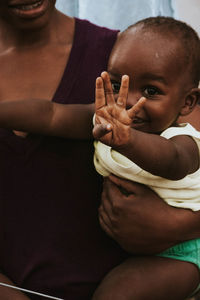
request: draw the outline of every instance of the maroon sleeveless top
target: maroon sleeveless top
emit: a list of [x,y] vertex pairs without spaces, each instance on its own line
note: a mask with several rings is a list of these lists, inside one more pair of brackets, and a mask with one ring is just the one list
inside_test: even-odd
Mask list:
[[[98,222],[97,211],[100,202],[101,186],[101,178],[95,171],[93,165],[93,142],[70,140],[62,138],[46,137],[30,134],[25,139],[14,135],[12,131],[1,129],[0,134],[0,245],[0,270],[6,275],[18,286],[65,299],[73,300],[90,299],[97,285],[106,273],[123,260],[126,255],[114,241],[108,237],[101,229]],[[63,103],[89,103],[94,101],[95,78],[106,68],[109,55],[116,38],[117,32],[91,24],[87,21],[76,19],[75,36],[73,45],[68,63],[59,86],[52,101]],[[28,294],[26,295],[32,299],[40,299],[42,298]]]

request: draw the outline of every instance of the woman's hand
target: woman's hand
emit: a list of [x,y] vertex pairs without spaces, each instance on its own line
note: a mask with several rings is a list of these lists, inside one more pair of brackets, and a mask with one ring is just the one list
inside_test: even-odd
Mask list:
[[[99,211],[99,217],[100,223],[105,232],[118,242],[126,251],[133,253],[147,254],[158,253],[173,245],[189,239],[200,237],[200,212],[193,212],[190,210],[175,208],[168,205],[154,192],[146,186],[121,179],[114,176],[110,176],[104,180],[104,186],[102,196],[102,202]],[[128,194],[125,195],[124,191],[128,191]]]

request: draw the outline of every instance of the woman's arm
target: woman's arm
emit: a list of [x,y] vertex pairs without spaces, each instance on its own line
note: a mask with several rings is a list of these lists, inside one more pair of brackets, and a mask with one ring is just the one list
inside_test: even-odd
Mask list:
[[[126,250],[131,253],[150,254],[158,253],[180,242],[191,239],[200,237],[200,212],[194,212],[190,210],[177,208],[172,207],[165,203],[162,199],[146,186],[117,178],[118,177],[110,176],[109,178],[105,179],[102,197],[102,203],[99,209],[99,218],[102,228]],[[130,191],[129,195],[124,195],[123,190]]]
[[21,131],[25,131],[40,134],[56,136],[79,139],[87,139],[92,138],[92,119],[94,112],[94,104],[88,104],[83,105],[75,104],[59,104],[51,101],[40,99],[33,99],[35,100],[6,101],[0,102],[0,127],[3,128],[13,129]]

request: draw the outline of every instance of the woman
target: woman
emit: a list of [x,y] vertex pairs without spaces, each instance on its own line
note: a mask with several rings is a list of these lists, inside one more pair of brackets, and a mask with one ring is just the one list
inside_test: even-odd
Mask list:
[[[92,162],[93,152],[92,143],[87,142],[35,135],[1,129],[0,134],[0,200],[1,210],[0,227],[1,247],[0,268],[2,272],[0,280],[9,283],[44,294],[71,300],[90,299],[100,280],[113,268],[129,256],[114,240],[109,238],[100,228],[97,215],[101,192],[101,180],[95,172]],[[55,10],[55,0],[42,0],[33,2],[32,0],[2,0],[0,4],[0,62],[1,68],[0,101],[10,100],[42,98],[62,103],[93,103],[95,78],[106,68],[108,57],[117,36],[117,32],[95,26],[87,22],[71,18]],[[105,181],[102,204],[100,208],[100,222],[105,231],[115,239],[125,250],[136,252],[142,249],[148,253],[157,252],[179,241],[199,236],[199,215],[182,210],[177,211],[173,208],[163,209],[164,203],[152,192],[141,186],[133,185],[113,177]],[[1,299],[23,300],[28,299],[41,299],[36,296],[25,295],[18,291],[1,287],[0,292]],[[124,204],[124,195],[117,186],[119,184],[132,193]],[[153,216],[155,209],[157,213]]]

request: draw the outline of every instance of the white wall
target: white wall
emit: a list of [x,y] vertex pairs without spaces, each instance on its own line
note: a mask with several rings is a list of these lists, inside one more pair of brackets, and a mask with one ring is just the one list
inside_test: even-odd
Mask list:
[[72,16],[76,16],[82,19],[87,19],[96,24],[110,28],[123,30],[132,24],[142,19],[152,16],[162,15],[169,16],[173,16],[173,11],[171,5],[171,0],[57,0],[56,7],[63,12]]
[[198,32],[198,33],[200,37],[200,0],[173,0],[174,8],[174,17],[183,21],[184,21],[190,25]]
[[[126,27],[128,22],[132,24],[139,18],[140,19],[152,15],[163,14],[165,11],[164,15],[170,15],[170,3],[173,8],[172,15],[176,18],[186,22],[190,25],[200,34],[200,0],[123,0],[57,0],[56,4],[57,8],[67,14],[74,16],[78,16],[82,18],[87,18],[95,23],[99,21],[99,24],[113,28],[117,28],[120,29],[119,22],[123,23],[123,27]],[[121,2],[127,5],[123,5],[119,13],[118,7]],[[124,10],[127,17],[119,18],[120,13],[122,15]],[[113,21],[107,14],[110,12],[114,19]],[[138,3],[144,4],[137,7]],[[137,18],[133,17],[135,12]],[[128,9],[130,5],[133,9]]]

